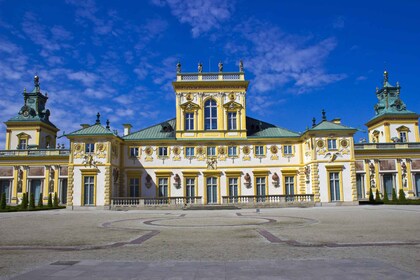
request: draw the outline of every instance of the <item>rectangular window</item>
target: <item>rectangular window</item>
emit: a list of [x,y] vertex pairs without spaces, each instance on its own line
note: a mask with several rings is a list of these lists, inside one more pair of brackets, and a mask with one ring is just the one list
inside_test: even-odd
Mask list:
[[20,139],[19,142],[18,149],[22,149],[23,150],[27,148],[27,140],[25,139]]
[[12,181],[8,179],[7,180],[3,179],[1,179],[0,182],[0,195],[2,195],[4,193],[6,197],[6,203],[10,203],[11,193],[11,188],[12,190],[11,183]]
[[[195,178],[186,178],[186,196],[188,200],[188,197],[194,197],[195,195]],[[192,203],[193,202],[190,198],[188,201],[188,203]]]
[[194,128],[194,113],[185,113],[185,130],[193,130]]
[[229,190],[229,202],[237,202],[238,200],[238,178],[229,178],[228,182]]
[[130,178],[129,181],[129,185],[130,197],[139,197],[140,195],[140,182],[139,178]]
[[265,201],[266,189],[266,178],[264,177],[256,177],[256,188],[257,202],[263,202]]
[[158,152],[158,156],[168,156],[168,148],[166,147],[159,147]]
[[228,156],[231,157],[237,156],[237,147],[235,146],[229,146],[228,149]]
[[[294,176],[286,176],[285,179],[285,187],[286,195],[294,195]],[[293,201],[293,198],[289,199],[292,201]]]
[[211,146],[213,147],[207,147],[207,156],[216,156],[216,151],[215,147]]
[[94,176],[85,176],[84,179],[84,205],[94,205]]
[[291,145],[284,145],[283,147],[283,151],[285,155],[289,155],[293,154],[293,149]]
[[60,204],[66,204],[67,202],[67,195],[68,179],[66,178],[62,178],[60,179],[59,180],[59,200]]
[[336,150],[337,148],[336,139],[328,139],[328,150]]
[[194,157],[194,147],[186,147],[185,153],[186,157]]
[[137,147],[130,147],[130,157],[138,157],[139,155],[139,148]]
[[237,128],[237,113],[235,112],[228,112],[228,130],[236,130]]
[[400,132],[400,142],[407,142],[407,136],[406,132]]
[[331,172],[330,174],[329,172],[330,190],[330,197],[331,201],[339,201],[340,199],[340,184],[339,173],[337,172]]
[[265,155],[264,150],[264,146],[255,146],[255,155],[258,156],[263,156]]
[[88,153],[94,153],[94,143],[86,143],[85,146],[85,152]]
[[356,178],[357,194],[358,199],[363,199],[364,197],[365,188],[364,185],[364,181],[365,179],[364,174],[356,174]]
[[168,197],[168,178],[159,178],[158,181],[158,196],[161,197]]

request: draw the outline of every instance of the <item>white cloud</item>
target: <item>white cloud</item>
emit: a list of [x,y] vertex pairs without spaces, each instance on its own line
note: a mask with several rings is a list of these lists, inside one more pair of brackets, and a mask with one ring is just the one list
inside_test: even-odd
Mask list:
[[79,81],[80,82],[86,86],[92,86],[97,82],[99,78],[96,74],[83,71],[77,71],[79,72],[75,72],[67,73],[67,75],[68,79],[73,80]]
[[232,1],[222,0],[166,0],[167,1],[159,0],[152,1],[152,3],[158,6],[162,7],[167,4],[171,10],[171,13],[182,23],[190,24],[193,37],[195,38],[211,30],[220,28],[221,24],[231,18],[233,11],[233,5]]

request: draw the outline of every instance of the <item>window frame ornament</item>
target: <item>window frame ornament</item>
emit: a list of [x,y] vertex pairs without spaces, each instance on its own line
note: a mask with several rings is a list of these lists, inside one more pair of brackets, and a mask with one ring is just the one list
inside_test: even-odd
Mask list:
[[[218,119],[217,113],[218,109],[217,101],[215,99],[211,98],[207,100],[206,100],[204,104],[204,130],[208,131],[211,130],[216,130],[218,129],[217,125]],[[213,109],[215,110],[213,113]]]

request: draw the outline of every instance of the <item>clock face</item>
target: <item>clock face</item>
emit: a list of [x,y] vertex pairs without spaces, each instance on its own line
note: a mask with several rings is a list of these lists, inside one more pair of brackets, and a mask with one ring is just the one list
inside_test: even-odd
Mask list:
[[26,109],[23,113],[24,118],[25,117],[28,117],[29,115],[29,111],[27,110]]

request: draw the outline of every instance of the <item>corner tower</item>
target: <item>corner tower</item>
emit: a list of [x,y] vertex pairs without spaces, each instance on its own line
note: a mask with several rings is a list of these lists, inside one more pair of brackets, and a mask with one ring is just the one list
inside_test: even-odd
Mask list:
[[181,63],[177,63],[177,78],[173,85],[176,95],[176,138],[181,139],[208,139],[217,138],[242,139],[246,138],[246,93],[249,82],[245,80],[242,60],[239,64],[239,72],[223,72],[223,65],[220,61],[218,67],[218,72],[203,73],[201,63],[198,64],[198,71],[194,73],[181,73]]
[[49,120],[50,112],[46,107],[46,103],[48,99],[47,92],[45,95],[41,93],[39,80],[39,76],[34,76],[34,88],[31,92],[27,92],[25,88],[23,94],[24,100],[24,104],[21,108],[16,116],[10,119],[5,123],[7,127],[6,136],[6,150],[23,149],[42,149],[55,148],[56,142],[56,136],[59,129]]
[[369,142],[374,143],[408,142],[420,142],[418,122],[419,115],[411,111],[407,110],[405,103],[400,98],[400,92],[401,88],[398,82],[395,86],[391,85],[388,80],[388,72],[384,70],[384,77],[382,89],[376,89],[376,95],[378,99],[378,103],[374,107],[376,115],[365,124],[368,128]]

